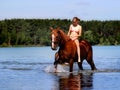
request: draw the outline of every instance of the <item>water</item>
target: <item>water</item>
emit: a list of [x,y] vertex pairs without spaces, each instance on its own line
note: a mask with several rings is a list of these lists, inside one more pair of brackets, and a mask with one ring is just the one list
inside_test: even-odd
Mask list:
[[97,71],[91,71],[89,66],[85,60],[83,64],[84,71],[79,71],[79,70],[76,63],[74,65],[74,69],[73,73],[69,73],[69,68],[68,66],[64,66],[64,67],[60,65],[58,67],[58,73],[55,73],[53,64],[54,60],[54,55],[55,51],[52,51],[50,47],[30,47],[10,48],[0,48],[0,90],[118,90],[120,89],[119,85],[120,81],[120,46],[93,46],[93,55],[95,64],[98,69]]

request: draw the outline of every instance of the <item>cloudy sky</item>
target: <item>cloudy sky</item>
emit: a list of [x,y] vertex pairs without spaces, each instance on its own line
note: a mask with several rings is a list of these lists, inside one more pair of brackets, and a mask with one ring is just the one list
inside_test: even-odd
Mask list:
[[0,20],[16,18],[25,18],[46,19],[46,18],[49,19],[53,18],[58,19],[72,19],[72,17],[76,16],[82,19],[83,20],[120,20],[120,0],[0,0]]

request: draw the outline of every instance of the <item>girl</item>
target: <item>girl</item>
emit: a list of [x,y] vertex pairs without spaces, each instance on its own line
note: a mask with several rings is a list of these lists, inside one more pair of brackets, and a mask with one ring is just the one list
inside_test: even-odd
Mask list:
[[78,60],[78,62],[81,62],[80,55],[80,49],[78,37],[81,36],[82,31],[82,27],[83,26],[79,25],[80,19],[78,17],[74,17],[72,20],[72,23],[69,28],[68,35],[76,44],[77,48]]

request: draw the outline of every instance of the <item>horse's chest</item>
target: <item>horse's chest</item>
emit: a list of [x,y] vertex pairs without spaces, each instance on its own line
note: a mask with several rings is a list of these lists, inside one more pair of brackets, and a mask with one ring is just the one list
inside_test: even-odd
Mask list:
[[63,50],[61,50],[57,53],[59,53],[59,58],[63,60],[63,59],[67,59],[68,57],[67,52]]
[[59,54],[60,59],[65,60],[67,60],[71,58],[74,58],[75,54],[73,49],[72,53],[70,52],[68,51],[70,50],[61,50],[60,49]]

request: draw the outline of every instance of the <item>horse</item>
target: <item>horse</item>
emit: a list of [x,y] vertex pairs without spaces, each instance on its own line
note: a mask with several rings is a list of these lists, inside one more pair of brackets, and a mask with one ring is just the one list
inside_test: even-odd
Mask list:
[[86,60],[91,67],[91,70],[97,70],[97,69],[94,63],[93,58],[93,54],[92,47],[89,43],[88,41],[84,40],[79,40],[80,50],[80,52],[81,62],[78,62],[77,48],[75,43],[74,41],[70,39],[70,37],[66,35],[64,31],[58,28],[52,29],[54,28],[50,28],[51,30],[51,49],[53,50],[57,50],[58,46],[59,48],[58,52],[55,53],[55,58],[54,65],[57,70],[57,65],[60,64],[68,63],[69,65],[69,71],[72,72],[73,70],[73,63],[76,62],[78,63],[78,66],[80,70],[84,70],[83,69],[82,63],[85,58]]

